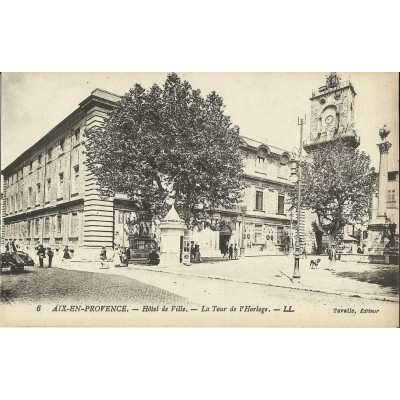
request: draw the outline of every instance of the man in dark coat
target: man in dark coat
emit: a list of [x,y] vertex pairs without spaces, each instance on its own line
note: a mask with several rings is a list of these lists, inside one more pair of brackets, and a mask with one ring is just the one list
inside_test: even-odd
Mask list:
[[48,267],[51,268],[52,266],[52,261],[54,254],[54,253],[49,246],[47,249],[48,263]]
[[43,268],[43,260],[45,257],[46,250],[45,249],[43,246],[43,245],[40,244],[37,248],[37,254],[39,257],[39,268]]
[[230,244],[229,249],[229,260],[233,260],[233,246],[234,245]]

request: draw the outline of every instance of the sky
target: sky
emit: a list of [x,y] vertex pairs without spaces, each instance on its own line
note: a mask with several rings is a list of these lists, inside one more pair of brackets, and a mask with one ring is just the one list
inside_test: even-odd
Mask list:
[[[4,73],[2,77],[1,132],[1,169],[5,167],[42,137],[78,107],[79,103],[87,97],[94,89],[99,88],[121,95],[137,82],[147,89],[154,83],[162,85],[166,78],[167,73]],[[304,126],[304,139],[309,138],[310,100],[312,90],[324,85],[326,73],[177,73],[180,77],[189,81],[192,87],[200,90],[204,96],[214,90],[224,99],[226,114],[231,116],[232,122],[240,127],[241,134],[290,151],[299,146],[300,132],[298,117],[303,118],[306,114],[307,122]],[[391,131],[388,139],[393,144],[389,154],[389,170],[398,170],[399,123],[398,114],[398,73],[353,73],[344,72],[339,74],[343,81],[350,79],[357,94],[355,101],[355,122],[361,141],[360,149],[367,152],[371,157],[373,167],[377,168],[379,164],[379,153],[376,145],[380,140],[377,132],[385,123]]]

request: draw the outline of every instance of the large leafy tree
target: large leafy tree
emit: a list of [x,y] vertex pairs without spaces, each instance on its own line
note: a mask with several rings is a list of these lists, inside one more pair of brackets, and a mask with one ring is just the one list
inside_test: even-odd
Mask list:
[[[312,210],[316,213],[318,222],[313,227],[319,233],[324,232],[329,235],[330,241],[334,240],[344,227],[349,224],[362,223],[368,220],[372,196],[376,185],[376,180],[374,176],[374,171],[370,166],[370,157],[364,152],[350,148],[347,144],[339,139],[316,148],[302,164],[301,181],[302,188],[301,207]],[[298,181],[292,192],[293,204],[297,205],[297,199]]]
[[160,218],[165,215],[169,204],[173,204],[189,226],[197,226],[207,224],[208,216],[207,212],[221,206],[231,207],[240,200],[244,184],[242,180],[243,168],[240,146],[239,128],[232,125],[230,118],[224,114],[224,106],[222,98],[213,92],[203,99],[200,90],[194,90],[187,81],[183,81],[174,73],[168,75],[163,88],[155,84],[147,91],[138,83],[126,93],[116,105],[103,126],[91,129],[86,132],[87,167],[95,174],[99,184],[102,196],[107,197],[120,193],[126,194],[147,216]]

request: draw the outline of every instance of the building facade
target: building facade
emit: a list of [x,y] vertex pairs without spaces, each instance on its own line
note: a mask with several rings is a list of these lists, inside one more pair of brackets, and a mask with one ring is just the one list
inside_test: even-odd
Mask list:
[[211,223],[219,221],[220,228],[217,232],[209,229],[193,232],[192,240],[199,245],[203,256],[216,256],[220,254],[224,247],[231,244],[236,245],[241,249],[241,254],[247,256],[273,254],[282,254],[287,251],[297,218],[294,211],[290,211],[291,207],[289,196],[289,191],[293,184],[289,180],[291,172],[290,163],[291,155],[286,151],[246,137],[242,136],[241,150],[244,158],[244,178],[248,186],[245,190],[241,204],[232,209],[223,208],[210,215]]
[[[102,246],[110,248],[116,243],[123,246],[130,246],[129,238],[132,233],[129,223],[140,210],[136,210],[126,196],[118,195],[111,199],[101,199],[95,178],[85,166],[85,130],[101,124],[120,97],[97,88],[80,104],[78,108],[2,171],[4,182],[3,192],[2,235],[3,239],[16,239],[18,243],[29,250],[40,244],[59,250],[67,245],[77,258],[96,258]],[[241,147],[245,163],[245,178],[249,186],[245,191],[243,202],[233,209],[222,208],[209,215],[214,222],[219,221],[219,231],[206,230],[193,232],[193,241],[200,245],[203,255],[219,255],[222,247],[228,243],[237,244],[246,255],[282,252],[294,221],[289,212],[290,207],[288,193],[290,186],[290,154],[285,151],[242,136]],[[154,225],[143,223],[138,229],[150,237],[157,238],[158,232]]]
[[[398,242],[399,234],[399,171],[389,171],[388,174],[387,188],[386,211],[386,216],[391,223],[395,223],[396,226],[395,234]],[[377,192],[372,195],[371,222],[377,218],[378,204],[378,194]],[[378,172],[376,175],[378,180],[379,175]]]
[[67,246],[77,255],[84,258],[91,257],[103,246],[111,246],[113,242],[114,214],[118,204],[116,200],[104,200],[100,198],[94,178],[85,166],[84,139],[85,129],[100,124],[120,97],[102,90],[96,89],[90,96],[80,103],[78,108],[2,171],[4,182],[3,192],[4,196],[4,239],[14,239],[28,248],[32,248],[41,243],[46,246],[51,246],[57,250],[63,246]]

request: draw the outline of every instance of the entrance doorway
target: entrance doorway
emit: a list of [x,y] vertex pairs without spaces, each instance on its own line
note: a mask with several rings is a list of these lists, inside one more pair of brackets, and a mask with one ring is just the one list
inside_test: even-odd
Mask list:
[[220,229],[219,236],[219,248],[222,253],[224,249],[227,251],[230,243],[231,235],[232,237],[232,232],[231,228],[227,225],[225,225]]

